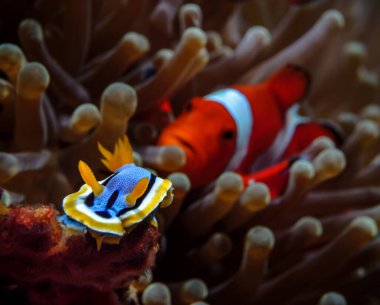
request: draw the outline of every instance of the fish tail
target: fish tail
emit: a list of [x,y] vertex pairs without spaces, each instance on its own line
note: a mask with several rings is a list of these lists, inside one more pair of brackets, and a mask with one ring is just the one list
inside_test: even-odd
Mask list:
[[294,64],[290,64],[281,69],[270,78],[267,82],[268,87],[275,95],[280,105],[281,110],[285,112],[289,108],[294,104],[299,101],[305,96],[308,91],[310,84],[310,80],[311,78],[308,72],[303,68]]

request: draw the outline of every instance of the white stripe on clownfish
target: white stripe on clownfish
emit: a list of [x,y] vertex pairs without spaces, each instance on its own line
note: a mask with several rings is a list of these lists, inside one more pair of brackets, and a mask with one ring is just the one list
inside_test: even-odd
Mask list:
[[216,102],[222,105],[230,114],[234,120],[237,128],[236,146],[235,151],[226,168],[226,170],[236,170],[241,164],[244,159],[247,155],[254,122],[251,106],[246,96],[236,89],[232,89],[222,89],[205,96],[204,98],[211,102]]
[[275,163],[279,162],[286,149],[290,143],[296,129],[298,125],[305,123],[310,122],[310,118],[303,116],[299,115],[300,105],[296,104],[287,110],[285,124],[283,128],[278,134],[267,151],[258,157],[250,169],[250,172],[258,171]]

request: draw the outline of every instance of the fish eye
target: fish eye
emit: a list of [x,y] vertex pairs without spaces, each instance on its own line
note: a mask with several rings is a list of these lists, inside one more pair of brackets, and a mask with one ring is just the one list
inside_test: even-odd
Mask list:
[[187,111],[191,111],[192,109],[192,104],[193,103],[189,102],[185,105],[185,110]]
[[234,131],[232,130],[227,130],[223,132],[222,137],[225,139],[229,140],[233,138],[234,136]]

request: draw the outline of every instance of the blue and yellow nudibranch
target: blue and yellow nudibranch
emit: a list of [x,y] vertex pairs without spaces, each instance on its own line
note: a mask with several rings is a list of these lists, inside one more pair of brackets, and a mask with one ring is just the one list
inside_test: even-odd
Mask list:
[[125,135],[116,144],[113,152],[108,151],[98,142],[98,147],[104,158],[102,162],[113,174],[101,181],[97,181],[90,167],[84,162],[80,160],[78,166],[81,176],[85,183],[78,191],[67,196],[63,200],[63,210],[67,216],[65,221],[67,226],[74,230],[82,225],[95,237],[99,249],[102,242],[109,243],[118,243],[122,236],[133,229],[136,224],[148,219],[153,225],[158,226],[153,213],[160,207],[165,207],[171,204],[173,198],[172,191],[172,185],[169,180],[158,177],[146,169],[136,166],[133,162],[133,152],[128,139]]

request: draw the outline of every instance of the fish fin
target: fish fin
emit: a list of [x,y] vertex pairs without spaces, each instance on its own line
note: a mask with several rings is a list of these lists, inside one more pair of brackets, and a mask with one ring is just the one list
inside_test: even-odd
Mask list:
[[80,160],[78,164],[78,168],[81,176],[84,181],[92,190],[95,196],[97,196],[101,194],[104,188],[96,179],[93,173],[90,168],[84,161]]
[[272,92],[273,92],[278,99],[280,106],[281,110],[285,112],[289,108],[304,97],[308,91],[310,84],[311,77],[307,71],[303,68],[299,66],[293,64],[289,64],[280,70],[271,77],[267,82],[267,84]]
[[285,191],[288,182],[289,176],[289,170],[291,166],[298,158],[294,158],[288,160],[282,161],[269,167],[253,173],[243,175],[243,180],[246,187],[251,183],[264,183],[269,189],[270,199],[275,199],[282,195]]
[[147,188],[149,183],[149,178],[147,177],[141,178],[134,188],[131,193],[130,193],[126,196],[126,200],[129,206],[133,206],[138,198],[142,196],[145,192]]
[[120,138],[116,143],[114,147],[114,151],[112,153],[106,149],[98,142],[98,148],[104,158],[105,159],[101,159],[102,162],[110,171],[115,172],[119,168],[127,164],[133,163],[133,151],[128,139],[128,138],[125,134],[124,137]]

